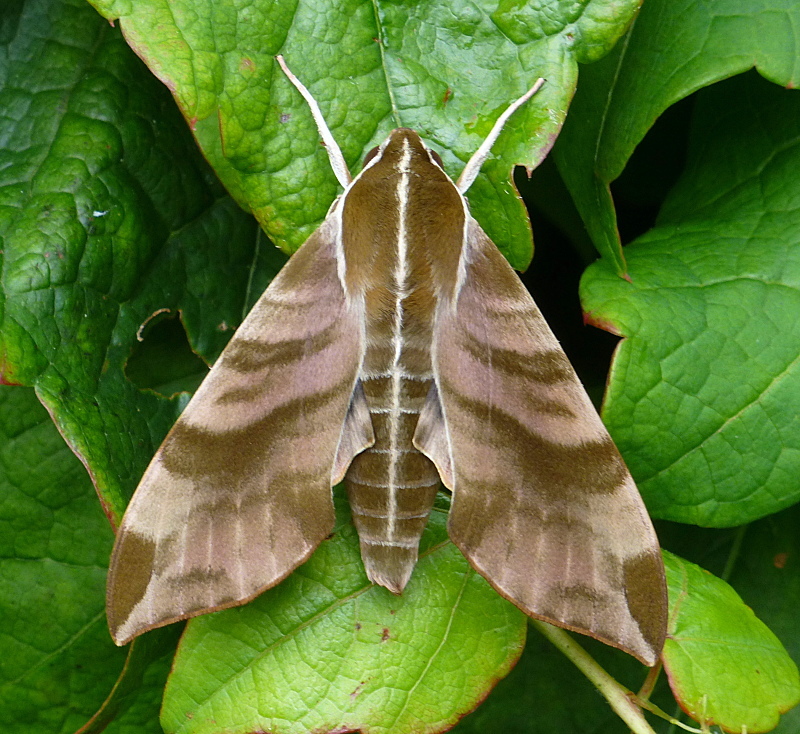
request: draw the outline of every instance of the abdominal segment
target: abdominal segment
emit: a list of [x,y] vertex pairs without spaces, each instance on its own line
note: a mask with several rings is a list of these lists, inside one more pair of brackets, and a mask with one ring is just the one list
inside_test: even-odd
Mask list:
[[430,380],[388,376],[365,378],[362,382],[370,409],[376,439],[373,446],[354,458],[345,478],[352,512],[360,540],[362,556],[369,579],[399,594],[405,586],[417,561],[419,541],[434,501],[439,483],[439,476],[433,463],[411,445],[419,415],[430,387]]

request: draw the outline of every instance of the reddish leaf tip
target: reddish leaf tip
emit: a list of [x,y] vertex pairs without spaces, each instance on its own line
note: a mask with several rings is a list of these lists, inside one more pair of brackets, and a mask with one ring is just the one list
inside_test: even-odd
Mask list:
[[583,319],[584,325],[590,325],[608,332],[617,336],[624,336],[620,330],[614,323],[607,319],[597,316],[589,311],[583,311]]

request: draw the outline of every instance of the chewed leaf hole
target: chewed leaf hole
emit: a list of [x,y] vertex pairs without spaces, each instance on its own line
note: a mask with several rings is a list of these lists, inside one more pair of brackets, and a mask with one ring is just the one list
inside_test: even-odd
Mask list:
[[126,377],[140,389],[154,392],[168,398],[182,392],[194,392],[208,372],[208,367],[202,359],[192,351],[186,332],[178,313],[166,311],[155,315],[144,324],[139,333],[139,339],[132,352],[125,367]]

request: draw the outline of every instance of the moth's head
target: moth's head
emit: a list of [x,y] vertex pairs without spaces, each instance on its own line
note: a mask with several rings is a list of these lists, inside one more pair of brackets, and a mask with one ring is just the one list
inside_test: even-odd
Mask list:
[[365,157],[362,170],[380,164],[386,166],[390,169],[398,170],[402,166],[406,166],[411,170],[425,174],[425,169],[436,168],[444,172],[442,160],[438,153],[427,147],[416,132],[408,128],[398,128],[393,130],[383,143],[369,151]]

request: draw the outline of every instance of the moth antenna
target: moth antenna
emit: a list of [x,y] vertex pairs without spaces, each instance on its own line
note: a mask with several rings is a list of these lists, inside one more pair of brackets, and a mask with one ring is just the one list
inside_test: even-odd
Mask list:
[[545,82],[544,78],[539,78],[531,88],[522,96],[511,104],[498,118],[489,134],[467,163],[456,183],[459,192],[464,195],[476,178],[492,147],[502,130],[509,117],[520,107],[539,91]]
[[346,189],[351,182],[352,178],[342,153],[327,125],[318,104],[309,91],[290,70],[281,55],[277,55],[276,59],[287,77],[300,93],[308,104],[319,133],[325,146],[333,170],[341,186]]

